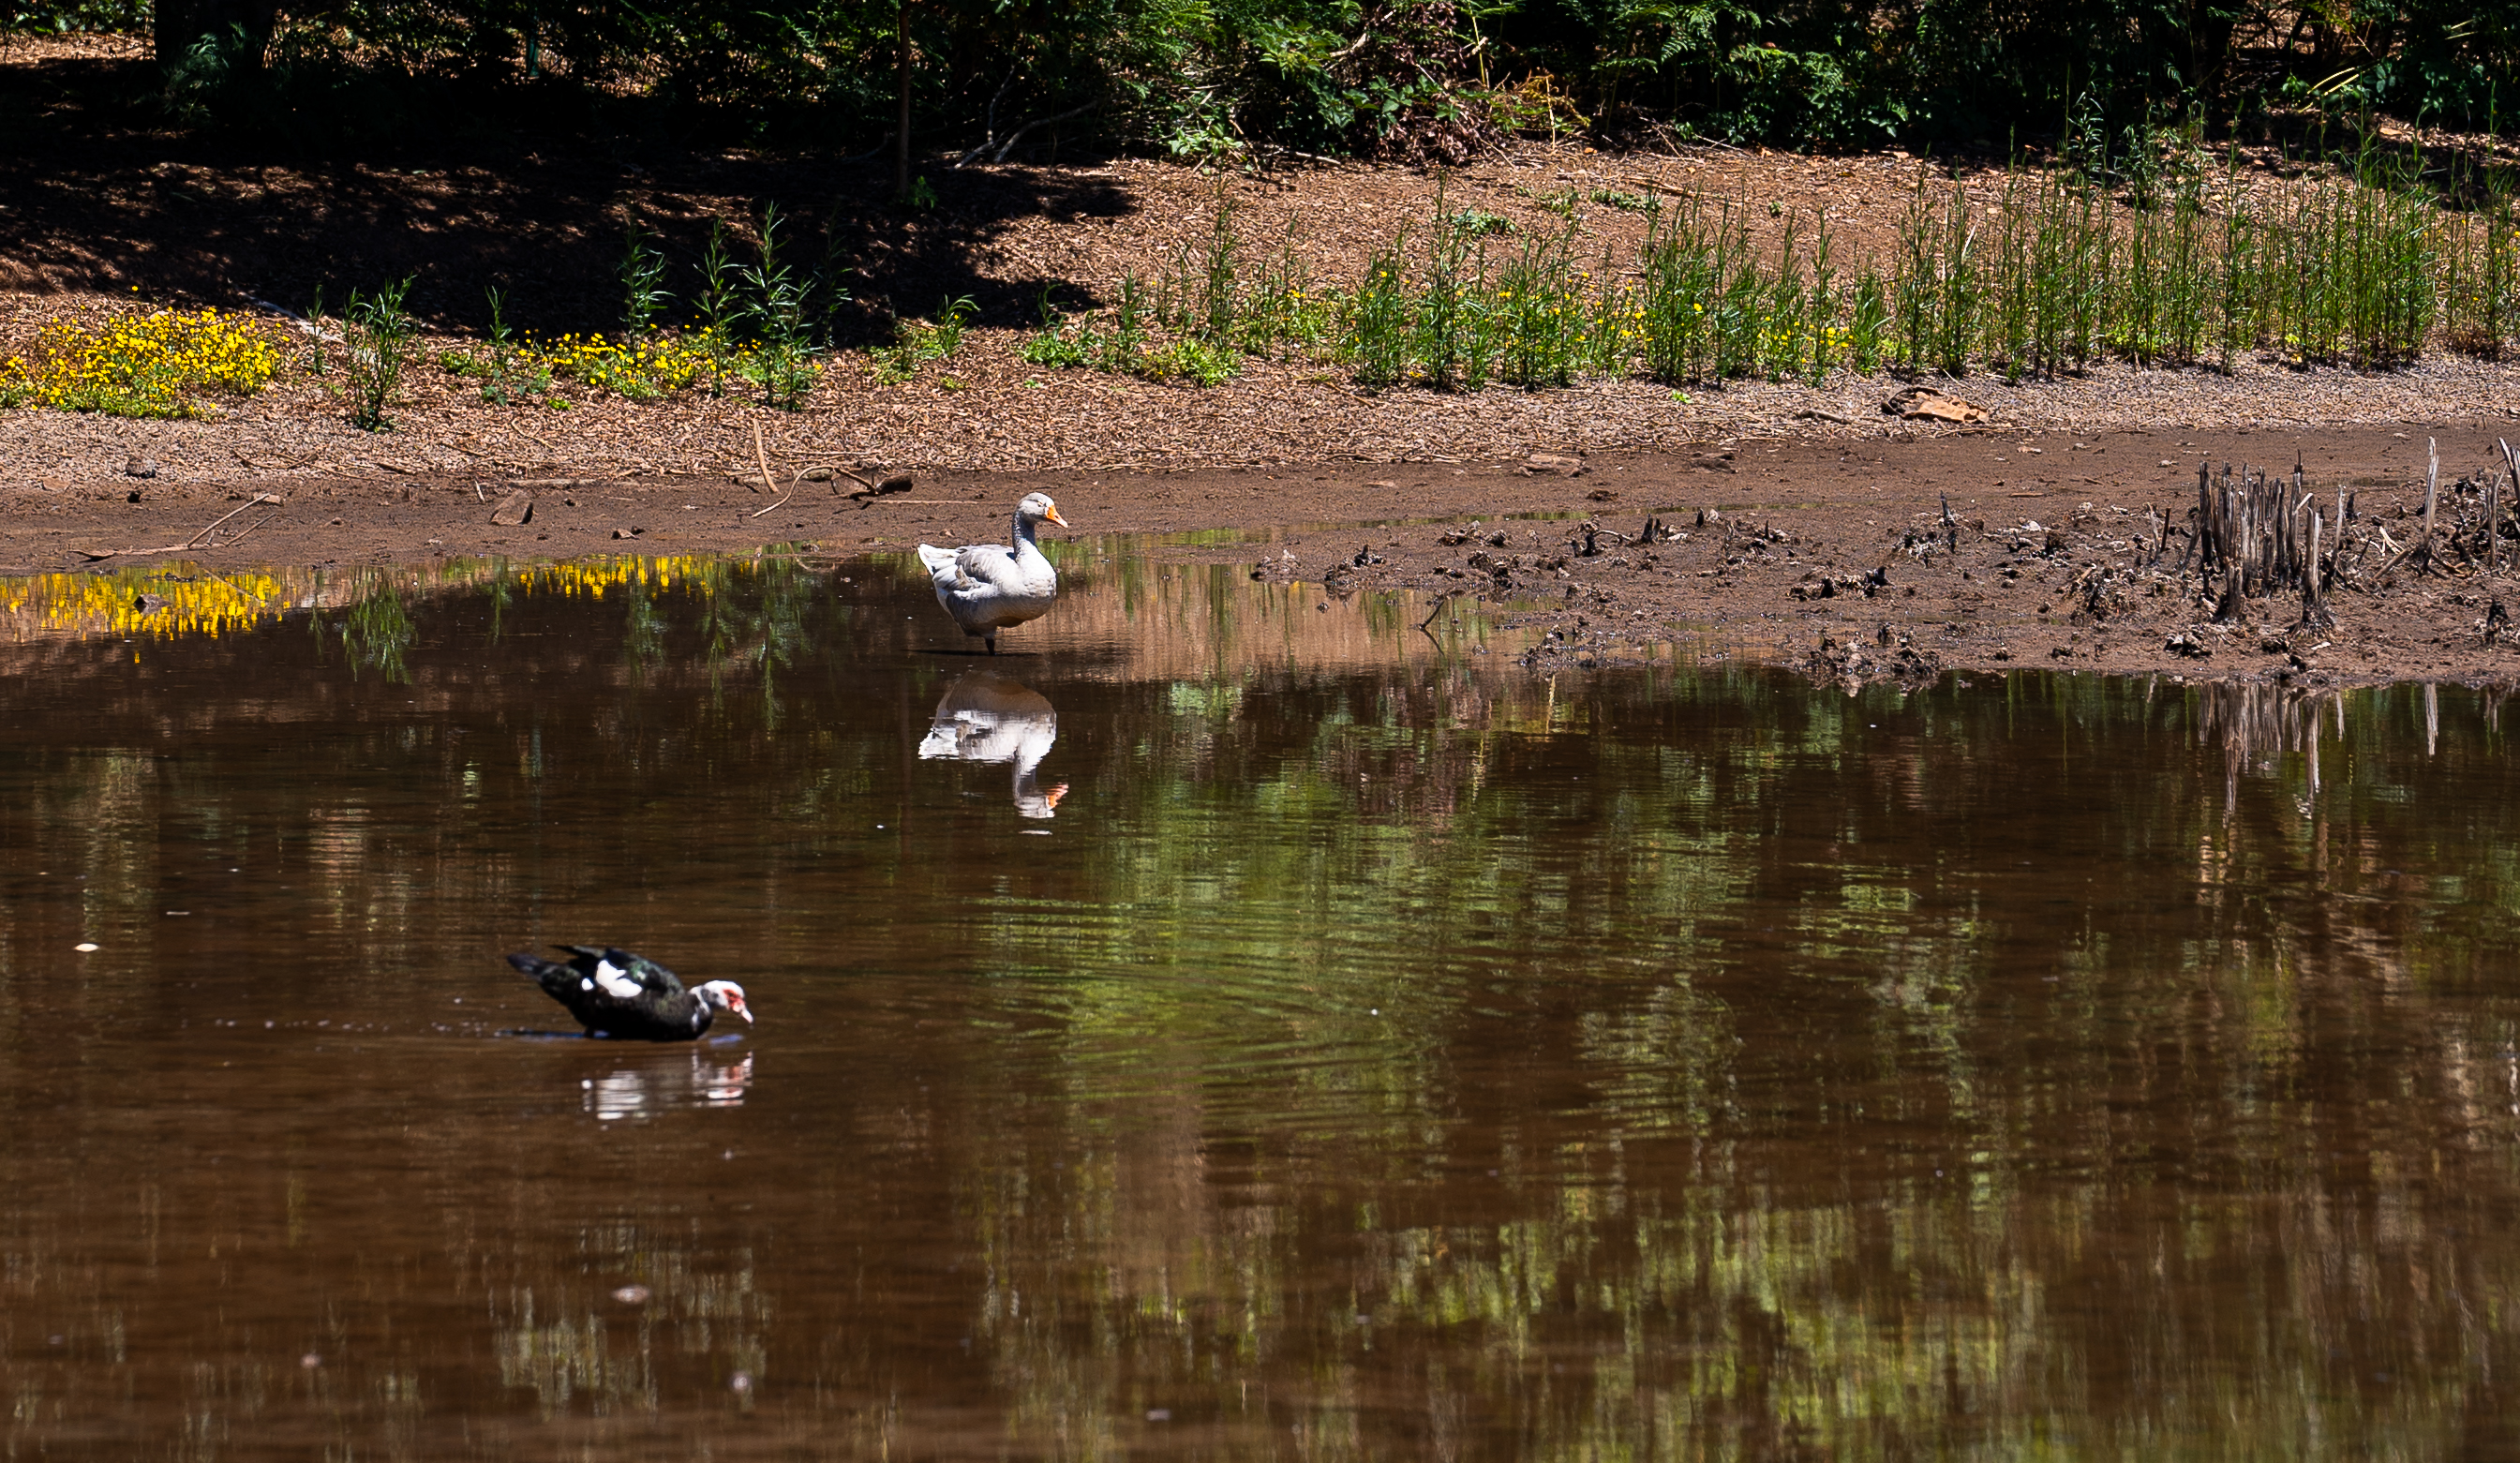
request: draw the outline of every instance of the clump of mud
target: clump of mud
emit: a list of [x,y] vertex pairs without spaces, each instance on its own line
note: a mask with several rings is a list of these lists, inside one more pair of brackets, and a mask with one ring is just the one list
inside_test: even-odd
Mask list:
[[1912,692],[1936,682],[1947,668],[1942,658],[1930,648],[1917,647],[1911,635],[1882,625],[1871,646],[1855,639],[1842,640],[1823,634],[1815,648],[1794,662],[1793,667],[1820,685],[1839,685],[1851,695],[1869,683],[1887,681]]

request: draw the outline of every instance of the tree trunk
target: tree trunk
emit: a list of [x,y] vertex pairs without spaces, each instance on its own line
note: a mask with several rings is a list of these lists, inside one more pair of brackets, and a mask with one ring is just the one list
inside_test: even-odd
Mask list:
[[192,27],[194,7],[189,0],[157,0],[154,10],[153,28],[154,57],[162,71],[176,65],[199,35]]
[[899,0],[897,77],[898,108],[896,140],[895,200],[906,201],[911,194],[911,119],[914,54],[910,28],[911,0]]

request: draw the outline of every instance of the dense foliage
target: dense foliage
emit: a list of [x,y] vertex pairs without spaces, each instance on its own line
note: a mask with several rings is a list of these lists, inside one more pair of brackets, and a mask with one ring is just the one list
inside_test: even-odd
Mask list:
[[925,145],[1049,150],[1063,134],[1199,155],[1275,148],[1451,160],[1507,133],[1675,134],[1826,145],[2117,137],[2127,125],[2168,120],[2218,125],[2276,107],[2502,127],[2520,83],[2520,0],[772,0],[746,5],[606,0],[313,0],[285,7],[265,0],[5,0],[0,23],[18,30],[152,25],[177,106],[257,124],[349,110],[354,126],[410,125],[382,107],[396,89],[560,87],[595,101],[644,100],[683,126],[713,125],[764,141],[849,153],[878,148],[895,124],[902,26],[909,28],[913,129]]
[[152,12],[145,0],[0,0],[0,32],[22,33],[122,32],[146,30],[151,23]]

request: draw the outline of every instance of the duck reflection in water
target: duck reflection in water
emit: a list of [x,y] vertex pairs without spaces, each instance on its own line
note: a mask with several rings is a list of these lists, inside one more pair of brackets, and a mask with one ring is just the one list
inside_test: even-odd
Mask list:
[[988,671],[972,671],[948,685],[918,751],[922,759],[953,759],[985,764],[1012,763],[1013,800],[1021,817],[1050,819],[1068,786],[1059,783],[1043,792],[1036,780],[1036,769],[1052,749],[1057,737],[1057,712],[1046,697],[1011,678]]
[[712,1062],[698,1052],[691,1053],[688,1068],[664,1061],[644,1069],[617,1070],[606,1075],[586,1078],[582,1084],[584,1110],[605,1121],[651,1116],[669,1109],[695,1107],[735,1107],[742,1104],[753,1076],[753,1058],[748,1054],[731,1065]]

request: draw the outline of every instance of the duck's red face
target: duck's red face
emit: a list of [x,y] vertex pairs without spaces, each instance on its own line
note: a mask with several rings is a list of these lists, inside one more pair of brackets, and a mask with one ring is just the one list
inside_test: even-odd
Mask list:
[[732,982],[715,981],[698,987],[698,991],[709,1004],[742,1017],[749,1024],[754,1020],[749,1013],[744,993],[741,986]]

